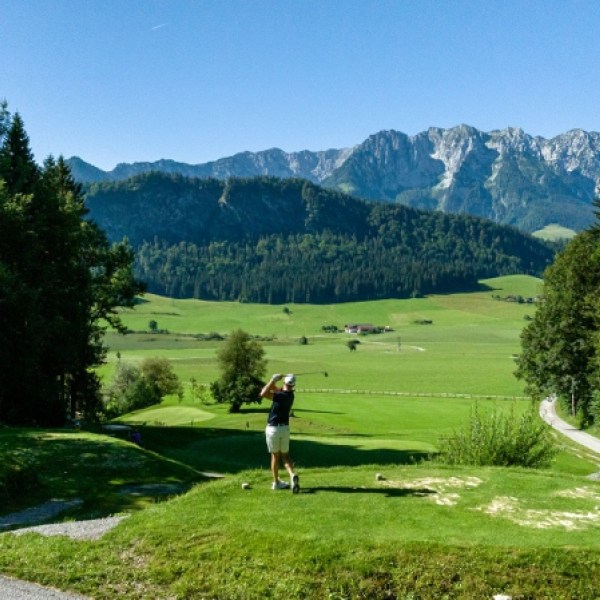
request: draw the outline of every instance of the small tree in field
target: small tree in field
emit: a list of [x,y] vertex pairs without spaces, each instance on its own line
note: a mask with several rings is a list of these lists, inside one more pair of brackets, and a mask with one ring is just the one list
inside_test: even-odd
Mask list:
[[261,402],[260,394],[263,384],[262,379],[266,371],[266,362],[263,348],[255,341],[250,338],[249,334],[240,329],[233,332],[228,338],[223,347],[217,354],[217,362],[222,373],[220,378],[211,384],[211,392],[216,402],[230,404],[230,412],[238,412],[244,403]]
[[152,389],[155,398],[160,402],[162,398],[168,395],[178,395],[180,402],[183,397],[183,387],[178,377],[174,372],[171,364],[168,359],[160,357],[150,357],[145,359],[141,364],[141,373],[148,386]]
[[195,377],[191,377],[190,382],[192,393],[192,397],[194,401],[198,401],[204,404],[208,404],[211,398],[209,386],[199,383],[198,382]]

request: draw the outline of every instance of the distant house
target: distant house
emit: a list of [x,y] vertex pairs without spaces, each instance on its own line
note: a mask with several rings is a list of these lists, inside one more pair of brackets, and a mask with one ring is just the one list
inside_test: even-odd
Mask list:
[[346,324],[344,327],[346,333],[350,334],[354,334],[374,331],[376,327],[372,324],[366,323],[356,323],[354,324]]

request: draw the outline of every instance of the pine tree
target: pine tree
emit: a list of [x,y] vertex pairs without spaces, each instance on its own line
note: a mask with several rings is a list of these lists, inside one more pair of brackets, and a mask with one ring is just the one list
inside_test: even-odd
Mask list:
[[9,195],[34,193],[39,179],[39,172],[29,145],[29,139],[25,131],[24,124],[18,112],[11,120],[4,115],[4,120],[9,122],[0,153],[0,177],[5,181]]
[[74,181],[64,160],[48,158],[41,169],[35,164],[21,117],[15,115],[10,122],[0,149],[0,309],[0,337],[3,341],[3,353],[0,357],[0,421],[19,424],[61,425],[69,413],[80,412],[93,417],[99,407],[99,382],[92,368],[102,362],[103,355],[101,318],[119,328],[123,328],[115,309],[121,305],[131,305],[142,287],[132,276],[133,253],[126,243],[110,247],[104,233],[92,222],[87,221],[81,186]]

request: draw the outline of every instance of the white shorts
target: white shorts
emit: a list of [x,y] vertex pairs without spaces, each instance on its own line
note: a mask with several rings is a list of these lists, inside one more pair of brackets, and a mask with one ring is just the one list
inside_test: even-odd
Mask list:
[[268,449],[270,453],[276,453],[280,452],[285,454],[289,453],[290,432],[289,425],[283,425],[277,426],[267,425],[266,430],[266,438]]

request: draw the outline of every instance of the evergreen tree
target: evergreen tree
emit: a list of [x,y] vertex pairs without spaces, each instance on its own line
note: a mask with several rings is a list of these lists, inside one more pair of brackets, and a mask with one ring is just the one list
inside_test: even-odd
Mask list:
[[60,425],[67,415],[79,412],[94,417],[100,405],[99,382],[92,368],[101,363],[104,356],[101,319],[122,329],[116,310],[119,305],[132,306],[135,295],[144,289],[132,276],[133,253],[126,243],[110,246],[103,232],[93,222],[87,221],[81,186],[75,183],[65,162],[49,157],[41,169],[35,164],[21,117],[16,115],[9,121],[0,150],[0,314],[0,337],[3,348],[0,383],[0,421],[18,424]]
[[39,177],[39,171],[29,145],[29,139],[25,130],[23,121],[18,113],[11,119],[5,114],[3,120],[9,124],[5,133],[2,147],[0,151],[0,173],[5,182],[10,195],[23,194],[31,194],[35,192]]

